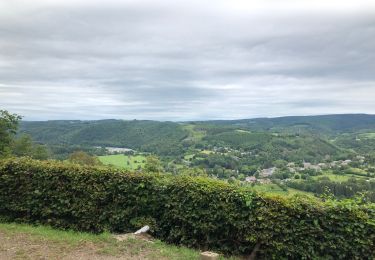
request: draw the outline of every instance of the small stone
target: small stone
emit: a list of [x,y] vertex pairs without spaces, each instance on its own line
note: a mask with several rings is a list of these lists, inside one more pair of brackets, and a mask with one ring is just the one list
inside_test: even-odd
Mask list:
[[138,230],[134,233],[136,235],[148,232],[150,228],[147,224],[146,226],[145,226]]
[[203,260],[218,260],[219,258],[219,254],[213,252],[207,251],[206,252],[202,252],[200,255],[200,259]]

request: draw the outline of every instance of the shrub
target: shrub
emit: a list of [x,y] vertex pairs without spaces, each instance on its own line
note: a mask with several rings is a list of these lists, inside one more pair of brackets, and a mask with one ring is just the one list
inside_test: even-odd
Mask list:
[[250,190],[207,178],[183,176],[177,177],[155,174],[147,174],[124,172],[113,169],[88,167],[52,162],[41,162],[28,159],[8,159],[0,163],[0,214],[10,219],[35,223],[47,223],[58,228],[70,228],[82,231],[100,232],[107,230],[114,232],[127,232],[145,224],[151,224],[153,235],[167,242],[203,249],[211,249],[234,254],[249,254],[256,245],[260,245],[259,257],[263,259],[310,259],[314,258],[335,259],[374,259],[375,222],[375,208],[373,204],[362,205],[350,200],[339,202],[330,201],[326,202],[300,197],[289,198],[273,197],[255,193]]

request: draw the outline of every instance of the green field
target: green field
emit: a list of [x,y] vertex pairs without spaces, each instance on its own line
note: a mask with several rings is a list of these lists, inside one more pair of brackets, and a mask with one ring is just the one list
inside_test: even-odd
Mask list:
[[182,126],[184,127],[183,128],[189,132],[188,140],[189,139],[193,141],[198,141],[202,140],[205,135],[206,137],[206,135],[205,131],[198,130],[194,129],[197,127],[195,125],[187,124]]
[[195,154],[186,154],[185,156],[184,154],[184,159],[187,160],[192,159],[193,158]]
[[215,153],[213,151],[209,150],[203,150],[199,153],[210,155],[209,154]]
[[322,174],[324,175],[313,176],[312,178],[316,180],[322,177],[328,177],[331,181],[340,182],[345,182],[352,178],[361,179],[367,178],[366,173],[366,172],[360,169],[352,168],[351,167],[352,172],[356,174],[344,173],[346,174],[335,174],[330,171],[327,171]]
[[312,178],[316,180],[318,179],[324,176],[324,177],[328,177],[331,181],[340,182],[344,182],[348,180],[350,178],[354,176],[350,175],[346,175],[348,174],[343,175],[333,174],[325,174],[323,175],[315,176]]
[[369,133],[364,133],[359,135],[360,138],[371,139],[375,139],[375,133],[371,132]]
[[251,131],[247,130],[238,129],[234,131],[237,131],[235,132],[246,133],[251,133]]
[[268,184],[262,184],[254,185],[252,188],[257,191],[275,195],[290,196],[292,196],[297,194],[301,194],[310,196],[314,195],[312,193],[294,189],[289,187],[287,187],[287,190],[283,190],[281,187],[276,184],[272,183]]
[[140,167],[144,167],[146,156],[142,155],[132,155],[116,154],[118,155],[113,155],[99,156],[99,159],[103,164],[108,165],[112,165],[116,167],[125,169],[134,170],[138,169],[140,165]]

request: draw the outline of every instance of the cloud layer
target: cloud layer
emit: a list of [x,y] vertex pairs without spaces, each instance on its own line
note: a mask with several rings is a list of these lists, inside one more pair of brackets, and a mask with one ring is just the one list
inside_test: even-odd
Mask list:
[[4,1],[0,3],[0,107],[22,114],[28,120],[61,119],[98,119],[105,118],[178,120],[248,118],[252,117],[336,113],[375,113],[375,6],[365,1],[348,1],[344,4],[334,0],[327,4],[317,1],[121,1],[44,1]]

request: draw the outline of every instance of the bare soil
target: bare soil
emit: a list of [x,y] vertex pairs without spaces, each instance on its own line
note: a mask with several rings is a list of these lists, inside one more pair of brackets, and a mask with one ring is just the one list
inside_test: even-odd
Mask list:
[[54,259],[74,260],[81,259],[99,260],[126,259],[132,260],[163,259],[169,259],[159,254],[161,253],[147,245],[148,241],[140,240],[139,241],[129,240],[120,242],[108,243],[96,243],[84,241],[78,245],[71,245],[67,243],[46,240],[42,238],[32,236],[28,234],[18,233],[11,233],[0,231],[0,260],[27,259],[49,260]]

